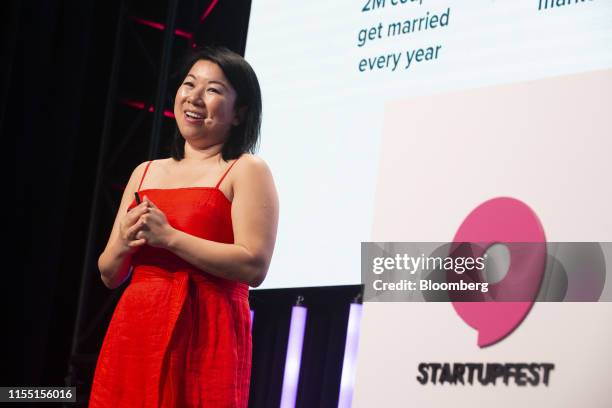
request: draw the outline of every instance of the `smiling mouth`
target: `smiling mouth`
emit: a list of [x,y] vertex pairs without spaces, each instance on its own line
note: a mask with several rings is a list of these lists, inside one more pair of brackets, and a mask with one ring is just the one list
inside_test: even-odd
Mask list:
[[202,120],[204,119],[204,115],[202,114],[190,111],[185,111],[185,116],[187,116],[189,118],[197,120]]
[[199,125],[200,125],[204,122],[205,116],[199,113],[197,113],[189,111],[185,111],[184,114],[185,121],[190,124]]

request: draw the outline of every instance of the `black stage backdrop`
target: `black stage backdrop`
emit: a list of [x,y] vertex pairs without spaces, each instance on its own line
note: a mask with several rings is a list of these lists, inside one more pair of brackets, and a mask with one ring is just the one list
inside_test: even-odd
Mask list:
[[[2,386],[64,386],[67,379],[83,269],[99,154],[105,121],[120,9],[126,3],[119,0],[49,0],[34,2],[11,2],[6,9],[3,35],[0,128],[4,140],[15,140],[16,204],[14,218],[11,205],[4,216],[14,233],[6,236],[12,245],[6,250],[3,292],[8,304],[6,324]],[[362,289],[358,286],[259,291],[251,295],[251,305],[256,310],[253,336],[253,368],[250,407],[273,407],[279,404],[291,307],[299,295],[309,309],[296,407],[336,407],[337,402],[349,304]],[[248,16],[241,11],[242,30],[226,34],[227,38],[239,36],[244,45]],[[211,30],[222,30],[232,26],[219,17]],[[82,395],[88,395],[89,372],[83,380]],[[235,23],[238,11],[226,9],[220,16],[229,14]],[[100,344],[108,320],[108,316],[97,334]],[[148,146],[143,144],[140,156],[146,158]],[[96,275],[93,285],[103,286]],[[249,10],[250,0],[239,9]],[[239,4],[220,0],[219,5]],[[85,406],[86,400],[80,399],[80,406]]]
[[16,189],[19,234],[17,272],[23,280],[22,287],[10,291],[10,296],[21,300],[24,326],[21,337],[15,340],[24,348],[21,363],[10,375],[11,382],[2,385],[63,385],[69,356],[80,282],[99,147],[105,112],[105,104],[113,53],[113,41],[120,1],[112,0],[59,1],[22,2],[14,15],[17,21],[14,61],[9,80],[10,84],[3,137],[9,137],[9,129],[18,129],[19,136],[16,141]]

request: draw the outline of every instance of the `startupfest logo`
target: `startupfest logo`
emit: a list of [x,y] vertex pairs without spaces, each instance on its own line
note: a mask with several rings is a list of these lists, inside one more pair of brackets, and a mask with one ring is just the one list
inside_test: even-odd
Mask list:
[[510,261],[507,273],[502,281],[490,285],[490,290],[498,295],[518,289],[532,300],[517,302],[470,302],[452,301],[453,306],[459,316],[470,326],[478,331],[478,347],[486,347],[504,339],[520,325],[532,307],[538,293],[546,265],[546,242],[543,228],[535,212],[520,200],[504,197],[486,201],[471,212],[462,223],[454,237],[453,242],[478,242],[484,245],[475,248],[475,256],[483,256],[488,247],[497,243],[525,243],[525,245],[509,245]]
[[[478,331],[478,347],[486,347],[501,341],[518,328],[536,301],[591,302],[601,300],[606,280],[606,266],[604,248],[609,254],[610,246],[595,242],[551,243],[547,246],[543,227],[534,211],[522,201],[513,198],[503,197],[486,201],[471,212],[462,223],[453,240],[455,244],[463,242],[480,242],[470,247],[473,256],[482,256],[493,244],[504,243],[509,253],[509,261],[506,275],[498,282],[488,284],[490,295],[495,299],[515,299],[521,301],[495,302],[467,302],[465,297],[450,294],[452,305],[459,316],[470,326]],[[479,271],[474,271],[471,279],[480,280]],[[447,280],[457,279],[457,274],[447,274]],[[544,297],[543,286],[547,289]]]
[[[489,284],[493,295],[512,296],[512,291],[519,290],[530,300],[517,302],[467,302],[456,299],[452,301],[453,306],[459,316],[470,326],[478,331],[477,345],[482,348],[499,342],[518,328],[532,307],[538,295],[545,272],[553,270],[562,270],[561,275],[565,280],[561,300],[599,300],[605,283],[605,261],[600,245],[596,243],[581,243],[572,245],[571,255],[567,258],[571,262],[560,262],[546,252],[546,242],[543,228],[534,211],[521,201],[511,198],[495,198],[480,205],[467,216],[454,237],[454,243],[479,242],[484,245],[470,248],[474,256],[483,256],[487,248],[497,243],[520,243],[507,245],[510,259],[506,275],[500,282]],[[548,386],[555,364],[548,362],[484,363],[423,363],[418,364],[416,380],[421,384],[467,384],[496,385],[500,383],[507,385],[511,382],[518,386]],[[452,273],[446,276],[452,279]]]

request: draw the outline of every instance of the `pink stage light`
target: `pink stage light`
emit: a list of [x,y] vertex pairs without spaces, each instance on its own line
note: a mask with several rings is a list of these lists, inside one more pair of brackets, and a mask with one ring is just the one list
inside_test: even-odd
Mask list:
[[135,101],[126,99],[122,99],[121,101],[122,103],[137,109],[145,109],[145,105],[144,102]]
[[341,378],[339,399],[338,402],[338,408],[350,408],[352,403],[353,389],[354,391],[355,372],[358,350],[359,336],[362,313],[362,304],[356,303],[352,303],[350,307],[344,355]]
[[[144,102],[127,99],[122,99],[121,102],[122,103],[137,109],[148,110],[146,111],[153,112],[154,108],[151,104],[147,109]],[[165,117],[175,118],[175,116],[173,112],[165,109],[163,113]]]
[[[160,23],[148,20],[133,16],[130,16],[131,19],[141,24],[160,30],[165,30],[165,25]],[[175,31],[176,36],[177,35],[188,39],[192,39],[193,35],[190,33],[183,30],[177,29]]]
[[213,0],[211,3],[203,13],[200,18],[200,21],[204,21],[204,19],[208,16],[215,6],[217,4],[218,0]]
[[293,306],[292,308],[288,342],[281,396],[280,408],[294,408],[297,394],[304,336],[307,313],[307,309],[302,306]]

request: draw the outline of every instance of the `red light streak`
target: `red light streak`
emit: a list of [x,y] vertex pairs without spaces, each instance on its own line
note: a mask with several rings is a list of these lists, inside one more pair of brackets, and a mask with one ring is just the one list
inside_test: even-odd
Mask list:
[[[154,112],[154,108],[151,104],[148,108],[145,107],[145,103],[141,101],[137,101],[128,99],[122,99],[121,102],[122,103],[137,109],[146,110],[150,112]],[[174,113],[168,110],[164,110],[163,115],[170,118],[175,118],[175,117]]]
[[218,0],[213,0],[206,10],[204,12],[200,18],[200,21],[204,21],[204,19],[208,16],[215,6],[217,4]]
[[[133,16],[130,16],[131,19],[141,24],[160,30],[165,30],[165,25],[160,23],[148,20]],[[180,29],[176,29],[175,32],[176,35],[189,39],[192,39],[193,34]]]

